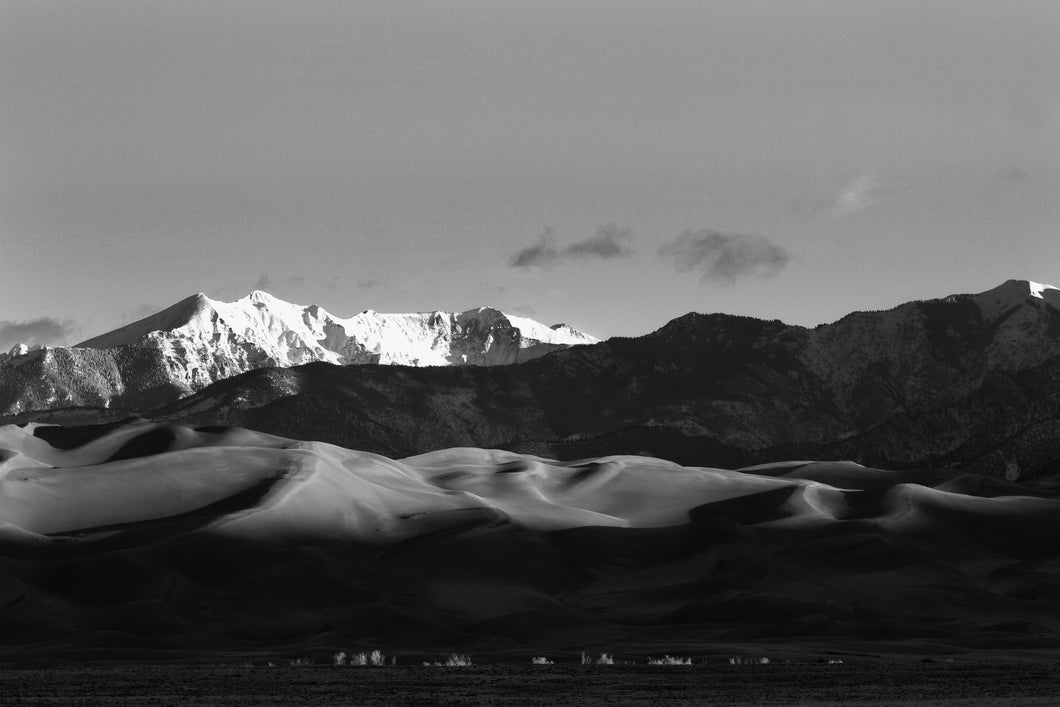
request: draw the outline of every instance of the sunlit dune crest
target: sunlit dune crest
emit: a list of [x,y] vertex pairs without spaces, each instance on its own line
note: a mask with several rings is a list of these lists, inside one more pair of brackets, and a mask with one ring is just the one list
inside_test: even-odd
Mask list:
[[[252,526],[255,533],[272,532],[278,540],[291,528],[354,540],[384,543],[407,538],[424,518],[459,511],[490,513],[529,530],[560,530],[592,525],[633,528],[667,527],[687,523],[695,510],[710,504],[773,496],[777,523],[812,523],[851,515],[846,490],[887,482],[890,494],[876,521],[893,520],[907,513],[910,495],[928,495],[957,509],[993,513],[1039,506],[1028,498],[985,499],[888,480],[909,474],[869,469],[850,462],[763,465],[739,471],[684,467],[664,460],[634,456],[612,456],[566,463],[499,450],[454,448],[397,460],[317,442],[300,442],[235,428],[221,432],[199,432],[180,426],[137,421],[71,450],[57,449],[33,434],[39,425],[3,427],[0,438],[9,450],[0,467],[0,513],[11,524],[38,535],[89,534],[96,528],[157,521],[228,503],[232,505],[210,519],[218,532],[239,534]],[[263,484],[270,489],[242,505],[235,500]],[[137,444],[136,456],[122,453]]]

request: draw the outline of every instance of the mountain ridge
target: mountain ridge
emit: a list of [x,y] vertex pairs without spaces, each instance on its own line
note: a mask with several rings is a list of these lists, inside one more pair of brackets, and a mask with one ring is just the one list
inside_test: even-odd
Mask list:
[[435,311],[405,314],[381,314],[369,309],[347,318],[336,317],[317,305],[304,306],[286,302],[259,289],[234,302],[221,302],[197,293],[145,318],[69,347],[46,347],[34,352],[16,346],[7,356],[0,355],[0,409],[10,412],[73,405],[149,408],[194,392],[212,383],[249,370],[269,366],[289,366],[321,361],[338,365],[371,364],[426,366],[463,365],[504,365],[520,363],[572,345],[596,343],[596,339],[565,324],[551,327],[486,306],[460,312]]
[[1060,465],[1060,307],[1012,286],[997,292],[909,302],[882,312],[858,312],[814,329],[754,318],[719,314],[687,314],[642,337],[616,337],[598,344],[557,353],[513,369],[424,371],[307,367],[250,373],[153,412],[155,417],[193,424],[235,424],[285,436],[315,439],[397,457],[457,445],[495,447],[565,459],[614,453],[644,453],[688,465],[745,465],[794,458],[848,459],[882,467],[971,466],[999,476],[1034,476]]
[[[531,342],[560,345],[595,343],[596,339],[565,324],[548,326],[527,318],[513,316],[487,305],[458,312],[438,310],[409,313],[383,314],[369,308],[347,318],[335,316],[319,305],[300,305],[284,301],[262,290],[255,290],[233,303],[214,300],[200,292],[145,318],[76,344],[72,348],[113,348],[125,345],[136,345],[156,332],[184,330],[195,336],[194,328],[209,328],[215,318],[225,323],[238,334],[285,363],[298,364],[318,360],[339,364],[364,363],[364,354],[379,354],[381,362],[409,365],[447,365],[463,361],[451,360],[452,355],[413,340],[411,350],[402,350],[395,338],[395,328],[406,334],[415,333],[410,328],[440,326],[448,319],[449,329],[439,334],[452,336],[454,323],[458,333],[469,328],[484,327],[518,329],[521,337]],[[361,346],[350,345],[349,339],[356,339]]]
[[[287,368],[259,368],[219,382],[169,404],[119,410],[191,425],[237,425],[282,436],[328,442],[397,458],[447,447],[497,447],[561,459],[612,454],[645,454],[693,466],[742,466],[786,459],[846,459],[886,468],[961,466],[1008,478],[1028,478],[1060,469],[1060,291],[1015,279],[982,293],[913,301],[879,312],[854,312],[830,324],[810,328],[743,316],[689,313],[641,337],[620,337],[556,352],[515,366],[426,368],[313,364]],[[19,420],[91,420],[91,411],[23,416]]]

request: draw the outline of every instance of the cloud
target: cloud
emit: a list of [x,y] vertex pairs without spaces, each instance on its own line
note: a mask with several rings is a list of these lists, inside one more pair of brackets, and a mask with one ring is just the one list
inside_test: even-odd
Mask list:
[[575,260],[604,260],[620,257],[628,257],[633,252],[629,244],[632,239],[632,231],[628,228],[621,228],[614,224],[608,224],[597,229],[596,235],[573,243],[562,249],[555,247],[553,230],[548,229],[541,235],[538,242],[519,251],[508,261],[511,268],[537,268],[548,267]]
[[837,191],[826,197],[809,202],[802,201],[796,202],[793,208],[794,213],[812,217],[825,217],[833,221],[843,220],[863,212],[876,205],[885,201],[888,196],[893,194],[893,188],[883,183],[870,171],[863,171]]
[[671,263],[678,272],[699,271],[702,282],[718,282],[732,285],[737,279],[748,276],[767,277],[774,276],[786,266],[791,256],[787,250],[758,235],[732,234],[709,230],[692,231],[686,230],[673,240],[662,245],[658,250],[659,256]]
[[839,219],[856,214],[879,202],[882,189],[873,175],[864,172],[850,183],[837,195],[830,208],[830,216],[834,219]]
[[1027,171],[1015,166],[1011,166],[1001,171],[1000,176],[1004,179],[1012,182],[1023,183],[1028,182],[1032,179],[1030,175]]
[[588,257],[604,259],[629,256],[632,252],[629,246],[632,236],[632,231],[628,228],[620,228],[614,224],[609,225],[598,228],[596,236],[574,243],[563,251],[565,255],[575,257]]
[[545,267],[555,264],[560,258],[559,252],[552,243],[553,239],[553,230],[547,227],[540,237],[538,242],[519,251],[510,259],[509,266],[515,268],[530,268]]
[[303,285],[306,281],[305,277],[298,275],[277,278],[264,273],[262,273],[251,289],[258,290],[268,291],[274,288],[295,287]]
[[78,330],[78,326],[73,322],[69,320],[60,321],[50,317],[43,317],[37,319],[20,322],[0,320],[0,349],[5,352],[17,343],[48,345],[62,342],[70,337]]

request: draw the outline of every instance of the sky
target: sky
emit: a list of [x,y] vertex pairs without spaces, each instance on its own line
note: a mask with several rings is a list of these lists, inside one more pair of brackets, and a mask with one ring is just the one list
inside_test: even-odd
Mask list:
[[689,311],[741,314],[812,326],[857,310],[890,308],[904,301],[983,291],[1013,277],[1060,284],[1060,2],[954,0],[588,1],[386,1],[0,0],[0,347],[26,343],[71,344],[147,315],[199,291],[229,302],[257,289],[345,317],[367,308],[385,312],[460,310],[486,305],[549,323],[564,322],[600,337],[644,334]]

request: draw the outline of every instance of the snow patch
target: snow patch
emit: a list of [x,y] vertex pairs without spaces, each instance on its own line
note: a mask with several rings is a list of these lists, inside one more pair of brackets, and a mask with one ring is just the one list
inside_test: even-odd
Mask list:
[[1041,299],[1045,299],[1044,292],[1048,290],[1060,291],[1060,288],[1051,285],[1032,281],[1028,281],[1029,290],[1031,296]]
[[30,353],[41,351],[46,347],[40,344],[29,345],[19,342],[10,349],[7,355],[12,358],[24,356]]

